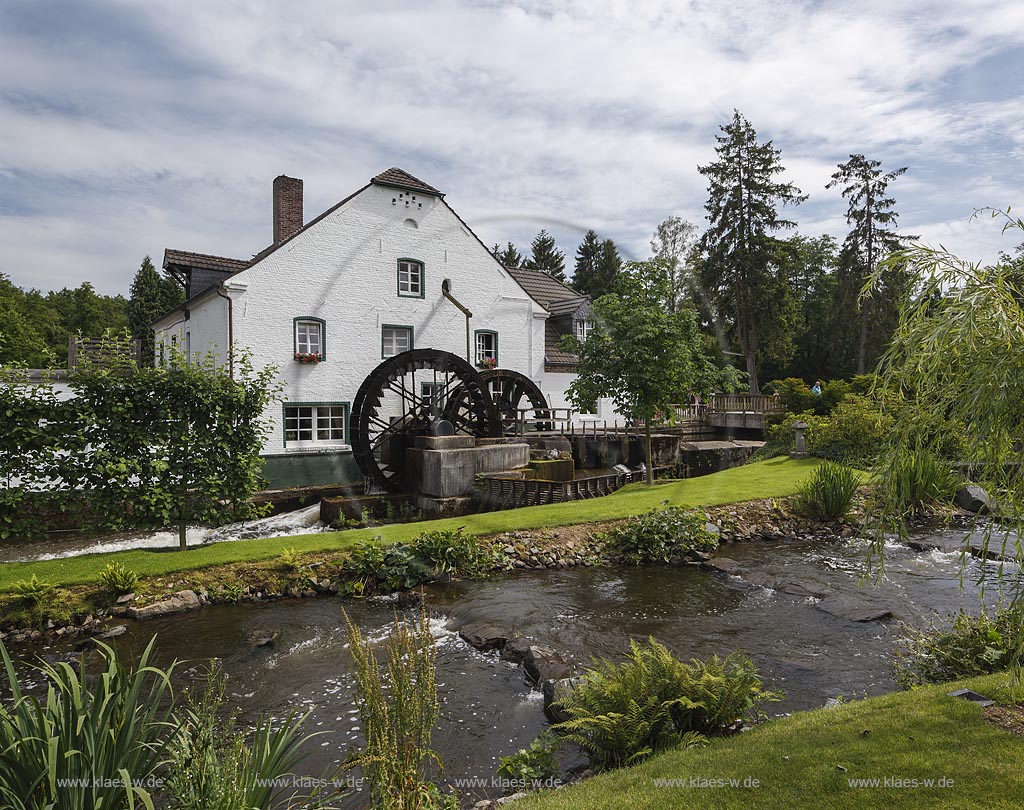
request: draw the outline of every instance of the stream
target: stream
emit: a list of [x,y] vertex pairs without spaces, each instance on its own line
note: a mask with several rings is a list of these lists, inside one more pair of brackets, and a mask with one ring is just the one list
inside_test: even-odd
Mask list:
[[[447,625],[472,619],[515,631],[581,665],[595,656],[619,657],[631,640],[653,636],[683,658],[724,655],[737,648],[746,651],[762,671],[768,688],[786,693],[783,701],[766,707],[774,715],[822,706],[831,698],[858,698],[894,690],[889,658],[901,620],[923,625],[962,609],[977,613],[981,600],[993,605],[999,597],[996,563],[970,559],[963,568],[959,554],[935,550],[919,552],[897,543],[888,543],[886,576],[875,584],[861,585],[867,547],[862,540],[803,539],[728,545],[720,551],[746,569],[835,595],[827,600],[751,585],[739,577],[715,571],[653,566],[530,571],[430,587],[425,590],[438,650],[438,681],[443,705],[434,743],[446,765],[445,778],[492,779],[498,758],[528,744],[545,725],[540,693],[528,686],[520,667],[471,648]],[[220,606],[143,623],[129,623],[128,632],[112,641],[120,652],[137,656],[154,632],[159,636],[158,663],[167,664],[175,657],[191,659],[176,672],[178,682],[202,677],[204,660],[217,657],[229,678],[228,697],[246,719],[265,711],[282,718],[293,708],[312,711],[307,730],[330,732],[312,743],[303,771],[313,776],[338,763],[362,740],[344,639],[342,607],[369,637],[384,638],[397,605],[389,599],[352,600],[318,599]],[[14,649],[16,656],[68,660],[76,656],[71,642],[50,641]],[[836,604],[885,608],[893,616],[877,621],[854,621],[829,610]],[[281,633],[274,646],[254,647],[247,636],[262,629]],[[1016,577],[1017,566],[1006,563],[1003,574]],[[364,806],[365,798],[353,795],[348,806]],[[476,797],[497,792],[477,790]]]

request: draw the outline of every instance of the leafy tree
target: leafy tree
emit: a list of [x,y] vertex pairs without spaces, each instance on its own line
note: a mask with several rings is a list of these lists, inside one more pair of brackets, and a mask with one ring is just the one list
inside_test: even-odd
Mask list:
[[12,283],[6,275],[0,273],[0,365],[18,364],[33,368],[49,368],[55,361],[47,345],[46,330],[49,315],[39,293],[27,293]]
[[865,374],[868,365],[869,351],[869,332],[873,327],[877,338],[874,344],[883,346],[892,330],[902,296],[909,292],[910,280],[904,267],[897,263],[888,263],[881,274],[874,273],[879,261],[918,237],[895,234],[898,216],[894,208],[895,200],[887,195],[888,184],[906,172],[906,166],[883,174],[880,161],[867,159],[861,154],[852,154],[847,162],[839,164],[826,188],[840,187],[842,196],[848,199],[847,223],[853,227],[844,242],[845,275],[856,280],[853,286],[860,287],[870,277],[876,282],[857,298],[855,309],[846,310],[857,313],[859,326],[856,374]]
[[771,370],[772,377],[799,377],[807,380],[822,379],[838,376],[836,368],[842,348],[837,342],[833,326],[837,315],[835,308],[837,278],[836,273],[838,246],[833,236],[810,237],[796,235],[780,243],[780,255],[799,310],[796,328],[794,334],[795,348],[791,361],[784,367],[778,367]]
[[571,286],[579,292],[595,299],[601,296],[615,291],[622,264],[617,248],[611,239],[600,240],[596,232],[589,229],[577,250],[575,268]]
[[147,254],[143,260],[132,283],[128,305],[128,316],[131,334],[141,342],[141,356],[144,364],[151,365],[154,357],[154,339],[152,324],[183,301],[183,292],[179,284],[169,277],[161,277]]
[[246,353],[235,357],[233,377],[212,355],[188,358],[176,350],[166,363],[153,369],[122,359],[103,365],[83,364],[70,378],[75,397],[67,402],[67,418],[81,430],[60,475],[70,489],[86,493],[96,514],[112,528],[147,523],[164,526],[177,522],[180,546],[184,549],[186,521],[251,516],[252,508],[246,499],[260,487],[262,463],[259,455],[269,427],[262,415],[279,390],[273,382],[277,369],[254,370]]
[[695,225],[677,216],[670,216],[658,225],[650,243],[654,258],[663,262],[668,269],[669,287],[666,305],[670,311],[675,311],[682,306],[687,295],[693,293],[691,253],[697,242],[697,229]]
[[[895,263],[922,279],[923,293],[903,305],[897,329],[879,367],[885,403],[896,420],[878,468],[884,515],[899,522],[905,508],[903,472],[909,468],[919,478],[922,459],[935,458],[970,463],[972,477],[998,499],[1000,523],[985,522],[980,529],[987,538],[994,529],[1013,551],[1000,551],[1021,556],[1024,533],[1024,470],[1019,459],[1024,440],[1024,354],[1020,350],[1020,336],[1024,330],[1024,281],[1015,262],[999,261],[991,267],[968,263],[945,251],[914,245],[882,261],[865,285],[873,285]],[[1006,219],[1006,227],[1024,230],[1024,221],[1010,217],[1008,212],[992,212]],[[951,454],[951,438],[957,439]]]
[[531,257],[523,264],[526,268],[543,272],[562,282],[566,281],[564,261],[565,257],[563,252],[557,248],[555,238],[542,228],[531,244]]
[[755,130],[739,112],[735,110],[733,120],[721,128],[724,135],[716,136],[718,160],[697,169],[709,180],[707,209],[710,225],[700,242],[704,256],[701,265],[702,283],[714,306],[745,357],[751,394],[758,394],[757,361],[766,358],[784,359],[792,349],[792,324],[795,314],[790,288],[779,260],[777,240],[771,235],[779,229],[794,227],[795,223],[779,216],[779,205],[797,204],[806,199],[792,183],[780,183],[775,177],[784,170],[780,160],[780,150],[774,148],[771,141],[758,143]]
[[518,268],[524,266],[524,257],[516,247],[513,242],[509,241],[503,250],[497,243],[493,247],[492,252],[495,257],[503,266],[507,267]]
[[595,316],[593,330],[584,343],[571,336],[563,339],[565,347],[578,355],[577,377],[568,388],[568,398],[578,408],[604,397],[612,397],[618,411],[627,418],[644,422],[648,483],[654,483],[650,431],[651,420],[668,411],[671,404],[683,401],[689,391],[699,386],[707,370],[706,362],[699,352],[700,340],[694,315],[689,308],[670,313],[661,305],[667,290],[665,268],[658,262],[630,263],[621,281],[620,292],[601,296],[593,305]]

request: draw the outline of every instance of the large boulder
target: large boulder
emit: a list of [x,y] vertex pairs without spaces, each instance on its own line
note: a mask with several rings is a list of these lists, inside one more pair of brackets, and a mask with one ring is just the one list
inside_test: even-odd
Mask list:
[[569,677],[572,673],[572,667],[559,654],[548,648],[537,646],[530,646],[523,662],[523,667],[530,680],[537,684],[541,684],[549,680],[560,680]]
[[199,596],[193,590],[185,590],[176,593],[165,600],[138,608],[130,608],[126,614],[131,618],[137,620],[145,620],[162,616],[198,609],[202,603]]
[[975,484],[969,484],[960,488],[956,493],[954,501],[957,506],[967,511],[982,514],[988,513],[991,509],[991,499],[985,490],[981,487]]
[[458,632],[461,638],[477,650],[486,651],[503,648],[509,640],[510,636],[508,632],[489,624],[478,622],[472,622],[461,627]]

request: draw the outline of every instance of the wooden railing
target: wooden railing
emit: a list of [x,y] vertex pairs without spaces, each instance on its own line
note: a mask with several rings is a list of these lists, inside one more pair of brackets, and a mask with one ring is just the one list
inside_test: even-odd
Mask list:
[[714,413],[732,412],[747,413],[766,413],[784,411],[785,407],[780,397],[773,395],[722,395],[713,395],[708,406],[709,412]]

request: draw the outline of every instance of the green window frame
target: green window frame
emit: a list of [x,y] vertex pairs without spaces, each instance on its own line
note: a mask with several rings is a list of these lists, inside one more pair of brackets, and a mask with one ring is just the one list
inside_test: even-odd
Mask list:
[[402,297],[423,299],[425,295],[425,264],[420,260],[408,257],[402,257],[397,260],[396,284],[398,297]]
[[[415,344],[414,327],[410,325],[388,324],[382,324],[381,329],[381,358],[386,359],[402,352],[395,351],[391,353],[387,353],[387,345],[386,334],[387,330],[404,330],[408,332],[408,348],[401,351],[406,351],[415,348]],[[394,349],[395,342],[392,335],[391,345]]]
[[299,328],[300,324],[307,324],[314,323],[319,325],[320,333],[320,351],[321,361],[326,360],[326,323],[323,319],[311,316],[300,316],[293,318],[293,354],[297,354],[300,352],[299,335]]
[[295,401],[284,401],[282,405],[282,426],[283,444],[285,448],[307,449],[322,446],[338,447],[350,445],[350,403],[346,401]]
[[[499,345],[498,333],[496,331],[487,329],[483,329],[474,331],[474,356],[475,364],[479,366],[483,366],[485,358],[493,357],[496,366],[499,361],[498,349]],[[486,337],[492,337],[491,346],[488,350],[486,346]]]

